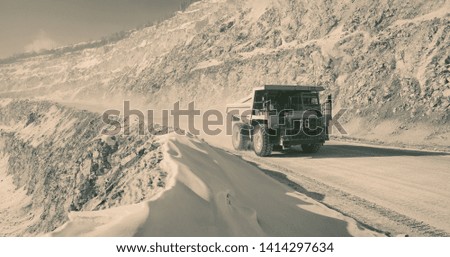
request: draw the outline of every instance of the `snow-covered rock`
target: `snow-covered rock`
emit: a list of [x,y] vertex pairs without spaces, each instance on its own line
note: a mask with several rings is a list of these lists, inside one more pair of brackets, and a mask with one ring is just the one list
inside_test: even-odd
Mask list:
[[[0,197],[2,201],[0,208],[2,218],[0,222],[0,235],[34,235],[51,231],[67,221],[69,211],[88,211],[105,209],[110,207],[134,204],[150,198],[164,189],[167,172],[158,167],[163,157],[157,137],[150,135],[140,136],[135,133],[129,135],[101,136],[100,132],[103,126],[99,115],[66,107],[49,102],[14,100],[0,108],[0,188]],[[121,159],[131,157],[129,162],[122,164]],[[10,202],[11,196],[17,200]]]

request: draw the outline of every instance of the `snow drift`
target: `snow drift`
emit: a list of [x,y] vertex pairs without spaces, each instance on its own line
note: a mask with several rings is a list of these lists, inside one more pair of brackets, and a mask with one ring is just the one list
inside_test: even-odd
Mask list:
[[201,236],[373,236],[379,234],[363,228],[353,220],[340,214],[268,177],[255,167],[239,158],[213,147],[195,138],[170,134],[165,137],[163,168],[167,170],[171,181],[165,191],[145,204],[116,208],[98,212],[72,213],[70,221],[51,235],[56,236]]

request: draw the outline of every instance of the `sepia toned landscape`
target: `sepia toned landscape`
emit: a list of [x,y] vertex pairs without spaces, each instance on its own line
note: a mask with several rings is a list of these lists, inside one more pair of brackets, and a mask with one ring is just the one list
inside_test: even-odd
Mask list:
[[[381,1],[203,0],[186,4],[170,17],[140,28],[118,33],[103,39],[18,54],[0,59],[0,236],[358,236],[450,236],[450,226],[450,0]],[[318,95],[319,116],[325,115],[327,99],[332,99],[333,121],[329,137],[317,152],[308,152],[304,146],[280,147],[274,143],[266,157],[254,152],[256,132],[249,131],[249,146],[241,150],[232,144],[231,122],[227,107],[234,103],[252,103],[254,117],[257,102],[255,90],[266,85],[302,87]],[[194,120],[184,115],[178,125],[172,118],[175,106],[187,111],[191,102],[198,111]],[[220,113],[223,122],[206,124],[212,113]],[[116,117],[105,123],[105,113],[117,112]],[[118,124],[119,133],[110,134],[112,124]],[[220,128],[219,134],[207,132]]]

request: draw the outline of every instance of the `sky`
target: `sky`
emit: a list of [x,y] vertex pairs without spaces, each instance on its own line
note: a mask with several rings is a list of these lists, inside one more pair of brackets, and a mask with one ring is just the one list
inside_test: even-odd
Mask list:
[[0,58],[8,57],[14,54],[30,51],[35,51],[99,39],[114,33],[135,28],[166,17],[179,10],[181,0],[0,0]]

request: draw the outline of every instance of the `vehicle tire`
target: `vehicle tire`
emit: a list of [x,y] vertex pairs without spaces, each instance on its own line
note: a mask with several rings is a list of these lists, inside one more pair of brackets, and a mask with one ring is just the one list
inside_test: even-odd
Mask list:
[[254,127],[253,138],[253,148],[256,155],[263,157],[271,155],[273,149],[273,145],[270,142],[270,136],[266,125],[258,125]]
[[235,150],[247,150],[249,145],[250,140],[248,131],[244,128],[244,124],[242,124],[238,123],[233,126],[232,135],[232,143]]
[[322,143],[315,143],[311,144],[303,144],[301,145],[302,147],[303,152],[308,153],[314,153],[318,152],[322,145]]

